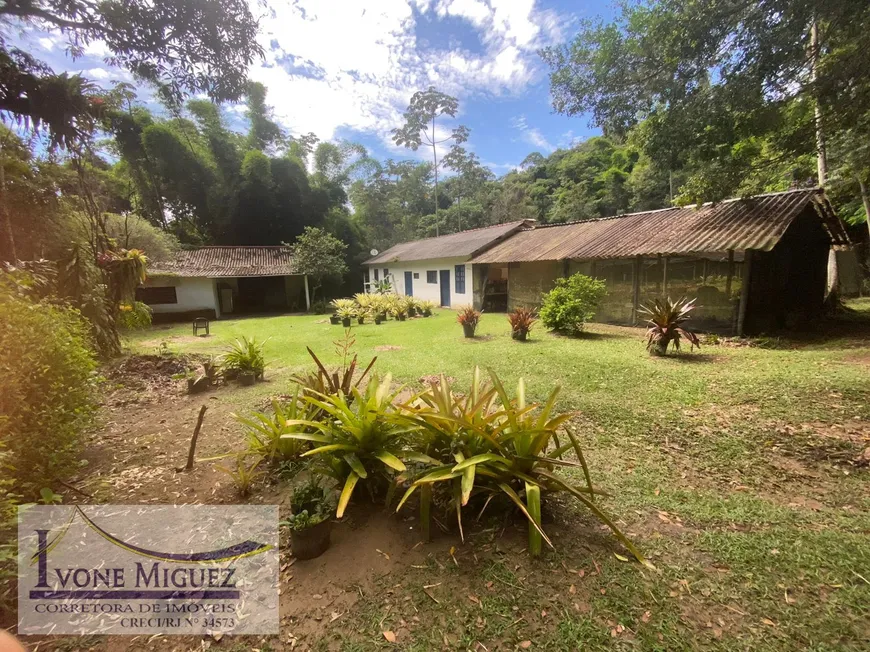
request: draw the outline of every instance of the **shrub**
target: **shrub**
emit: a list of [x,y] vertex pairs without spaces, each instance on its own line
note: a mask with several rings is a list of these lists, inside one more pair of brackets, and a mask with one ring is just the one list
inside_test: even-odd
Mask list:
[[567,278],[558,279],[554,288],[543,296],[540,318],[549,329],[568,334],[577,334],[582,332],[585,322],[593,317],[599,303],[606,293],[606,289],[604,281],[577,273]]
[[310,312],[314,314],[327,314],[332,312],[329,302],[324,299],[319,299],[312,302],[310,306]]
[[124,330],[140,330],[150,327],[152,323],[152,310],[147,304],[137,301],[127,304],[121,304],[119,308],[119,327]]
[[512,312],[508,314],[508,320],[511,326],[511,335],[513,339],[525,340],[532,327],[537,321],[537,315],[534,309],[519,307]]
[[686,338],[690,343],[692,350],[696,346],[700,347],[700,341],[696,334],[682,325],[689,319],[691,312],[694,308],[694,300],[681,299],[674,302],[669,298],[658,298],[648,305],[639,307],[639,312],[648,316],[647,349],[650,353],[657,355],[666,355],[669,344],[673,343],[675,349],[679,352],[681,338]]
[[29,499],[39,494],[39,490],[70,471],[77,457],[81,433],[91,422],[95,409],[95,362],[88,335],[88,325],[76,310],[0,293],[0,375],[2,386],[0,393],[0,438],[7,446],[6,469],[0,470],[0,476],[15,478],[20,493]]

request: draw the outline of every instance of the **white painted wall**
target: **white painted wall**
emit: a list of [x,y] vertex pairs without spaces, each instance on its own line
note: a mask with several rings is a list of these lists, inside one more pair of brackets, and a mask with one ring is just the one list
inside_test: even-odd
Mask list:
[[[473,304],[473,289],[472,266],[468,261],[468,257],[456,257],[399,263],[368,265],[370,282],[374,281],[374,268],[379,269],[379,279],[383,280],[383,270],[388,268],[394,290],[399,294],[407,294],[405,286],[405,271],[418,274],[419,278],[412,278],[413,297],[423,300],[429,300],[441,306],[440,281],[440,270],[450,270],[450,289],[451,307],[454,308]],[[461,294],[456,294],[455,277],[455,269],[456,265],[465,265],[465,292]],[[427,282],[427,271],[436,271],[438,282],[431,284]]]
[[[177,304],[156,304],[151,306],[154,313],[166,313],[185,312],[206,309],[218,310],[213,280],[208,278],[193,278],[184,277],[173,279],[173,283],[165,283],[165,285],[174,285],[176,289]],[[164,285],[158,277],[147,285],[157,287]]]

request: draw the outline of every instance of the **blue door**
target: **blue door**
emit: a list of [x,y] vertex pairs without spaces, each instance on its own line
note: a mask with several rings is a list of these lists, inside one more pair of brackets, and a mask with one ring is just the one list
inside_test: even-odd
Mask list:
[[405,294],[408,296],[413,296],[413,277],[412,272],[406,271],[404,274],[404,278]]
[[451,305],[450,298],[450,270],[440,270],[440,284],[441,306],[444,307],[448,307]]

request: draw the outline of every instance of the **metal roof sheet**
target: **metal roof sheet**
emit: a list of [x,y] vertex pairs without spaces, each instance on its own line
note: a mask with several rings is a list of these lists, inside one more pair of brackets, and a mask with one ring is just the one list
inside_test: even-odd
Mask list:
[[533,224],[531,220],[521,220],[504,224],[463,231],[457,233],[398,244],[365,261],[365,265],[423,260],[452,257],[470,257],[524,227]]
[[157,262],[148,271],[150,275],[170,275],[184,277],[204,277],[208,278],[270,276],[282,276],[295,274],[291,249],[285,246],[208,246],[178,252],[173,260]]
[[759,195],[750,198],[732,199],[713,204],[671,208],[557,225],[550,225],[524,230],[475,257],[472,263],[507,263],[571,259],[580,260],[633,257],[643,255],[664,255],[751,249],[769,251],[777,244],[794,218],[808,206],[814,207],[834,245],[848,244],[849,240],[842,223],[836,216],[822,190],[814,188]]

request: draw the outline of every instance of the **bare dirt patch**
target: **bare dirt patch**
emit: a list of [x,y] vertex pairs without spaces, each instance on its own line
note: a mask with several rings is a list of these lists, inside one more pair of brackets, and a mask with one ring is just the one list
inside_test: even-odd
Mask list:
[[375,347],[374,346],[374,350],[380,352],[401,350],[405,347],[394,345],[380,345]]

